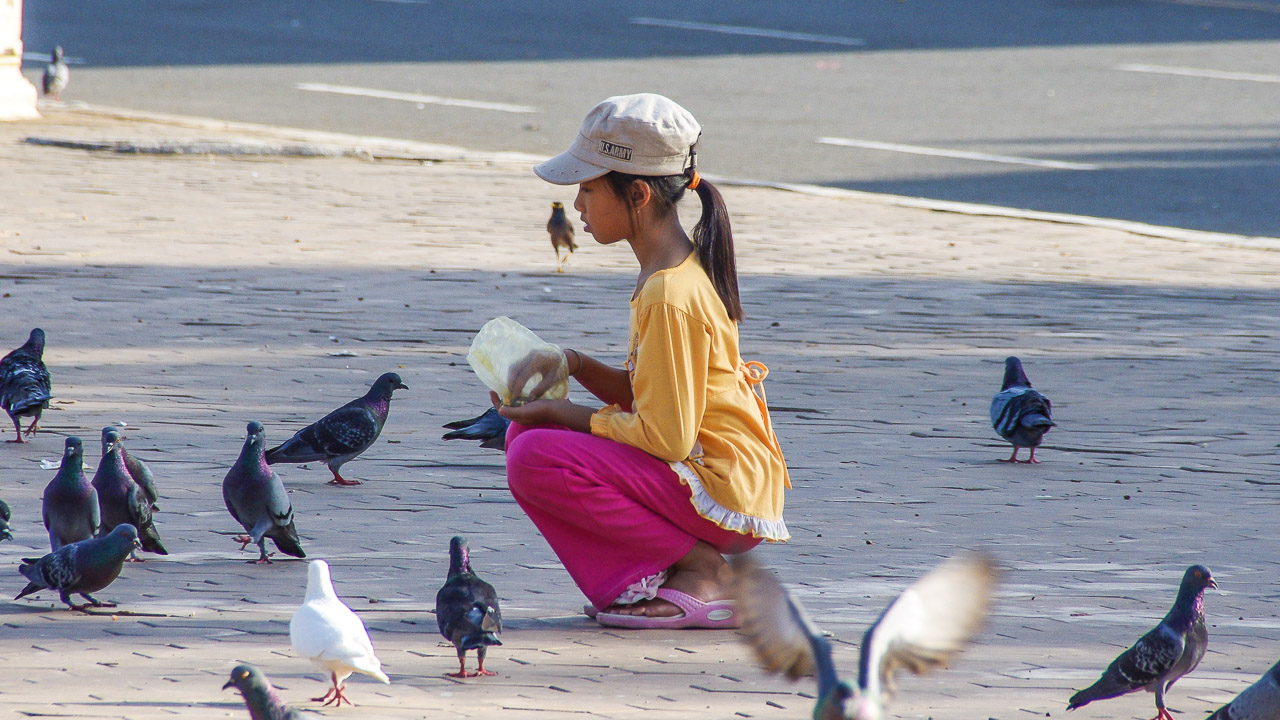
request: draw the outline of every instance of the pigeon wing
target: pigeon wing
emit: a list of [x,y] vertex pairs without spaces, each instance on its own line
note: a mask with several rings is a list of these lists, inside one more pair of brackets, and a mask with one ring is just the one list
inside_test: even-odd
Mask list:
[[993,593],[998,579],[998,569],[991,556],[976,554],[971,556],[950,559],[924,576],[895,599],[865,635],[862,643],[859,685],[864,691],[887,702],[893,691],[894,674],[903,667],[918,675],[944,665],[967,645],[983,624],[989,612]]
[[1236,698],[1213,714],[1208,720],[1273,720],[1280,717],[1280,662],[1278,662],[1254,684],[1240,693]]
[[1167,674],[1181,656],[1184,646],[1183,639],[1162,623],[1143,636],[1130,648],[1117,657],[1107,668],[1096,683],[1072,696],[1069,701],[1068,710],[1096,700],[1109,699],[1135,691],[1148,685]]
[[819,628],[809,619],[803,608],[778,581],[772,572],[757,564],[751,554],[731,556],[733,570],[732,593],[742,618],[741,632],[755,653],[758,661],[766,671],[785,675],[792,680],[817,673],[819,698],[830,697],[839,681],[832,657],[830,645]]

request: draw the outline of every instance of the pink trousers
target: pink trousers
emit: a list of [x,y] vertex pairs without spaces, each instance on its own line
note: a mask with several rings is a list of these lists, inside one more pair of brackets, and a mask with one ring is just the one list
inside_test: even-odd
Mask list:
[[598,610],[610,606],[630,585],[670,567],[689,552],[700,539],[724,554],[745,553],[761,540],[724,529],[697,514],[690,501],[691,490],[666,463],[635,447],[565,428],[548,426],[526,427],[512,423],[506,436],[508,483],[514,497],[540,531],[580,589]]

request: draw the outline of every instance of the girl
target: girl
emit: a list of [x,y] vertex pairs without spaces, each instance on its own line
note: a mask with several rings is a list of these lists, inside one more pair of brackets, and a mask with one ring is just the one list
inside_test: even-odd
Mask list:
[[[786,466],[770,423],[764,398],[754,390],[768,372],[761,363],[744,363],[739,354],[737,323],[742,319],[729,219],[720,193],[697,174],[694,147],[702,131],[690,113],[662,95],[643,94],[610,98],[589,112],[571,149],[533,169],[542,178],[557,185],[579,184],[575,205],[587,231],[602,245],[627,240],[641,267],[630,303],[630,332],[626,369],[613,368],[574,349],[564,351],[569,374],[607,406],[598,410],[563,400],[536,400],[519,407],[500,406],[499,413],[513,421],[506,438],[509,487],[591,603],[585,612],[611,628],[737,627],[739,622],[727,593],[728,566],[722,555],[745,552],[763,540],[783,541],[790,537],[782,517],[784,487],[790,487]],[[690,239],[679,222],[676,206],[686,190],[697,192],[703,213]],[[511,387],[523,387],[523,378],[514,378]]]

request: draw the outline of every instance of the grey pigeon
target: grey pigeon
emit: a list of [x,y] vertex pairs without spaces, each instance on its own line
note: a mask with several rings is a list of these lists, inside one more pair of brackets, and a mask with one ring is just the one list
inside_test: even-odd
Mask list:
[[56,551],[66,545],[93,537],[97,532],[100,525],[100,510],[96,490],[83,472],[83,451],[81,439],[73,436],[66,439],[63,456],[59,470],[44,490],[42,512],[44,524],[49,534],[51,550]]
[[1280,662],[1277,662],[1254,684],[1242,692],[1228,704],[1216,711],[1208,720],[1280,720]]
[[1208,568],[1202,565],[1193,565],[1185,571],[1175,603],[1160,623],[1114,660],[1096,683],[1072,695],[1067,709],[1072,710],[1094,701],[1114,698],[1143,689],[1154,693],[1158,714],[1156,720],[1174,720],[1164,704],[1164,695],[1177,680],[1194,670],[1207,650],[1208,637],[1203,606],[1204,590],[1218,587]]
[[251,720],[303,720],[302,714],[291,708],[281,697],[263,673],[253,665],[243,664],[232,669],[229,681],[223,685],[223,690],[233,687],[239,690],[250,713]]
[[511,421],[500,415],[496,408],[490,408],[481,415],[470,419],[451,422],[442,426],[452,431],[441,436],[443,440],[465,439],[470,440],[482,440],[480,447],[501,450],[505,450],[505,436]]
[[[1051,404],[1049,399],[1032,387],[1018,358],[1010,356],[1006,359],[1004,376],[1001,390],[993,398],[990,409],[990,417],[993,427],[999,435],[1013,445],[1013,454],[1005,462],[1039,463],[1035,458],[1035,449],[1041,444],[1044,434],[1055,425],[1051,418]],[[1018,450],[1023,447],[1030,448],[1030,457],[1025,461],[1017,460]]]
[[122,456],[119,433],[109,428],[104,431],[102,439],[102,457],[94,477],[92,484],[97,493],[101,519],[100,535],[105,535],[122,523],[132,525],[138,530],[142,550],[163,555],[168,555],[154,526],[151,502],[129,474]]
[[277,474],[270,469],[264,457],[265,432],[260,422],[248,423],[246,440],[237,460],[225,477],[223,483],[224,502],[231,515],[249,534],[235,538],[244,547],[252,543],[260,548],[260,558],[252,563],[270,563],[265,547],[265,538],[271,538],[279,550],[290,556],[301,558],[305,557],[294,523],[293,511],[283,484]]
[[[456,535],[450,541],[450,565],[447,581],[436,595],[436,616],[440,633],[455,646],[460,665],[460,672],[447,675],[459,678],[496,675],[496,673],[484,669],[487,647],[502,644],[496,636],[502,629],[501,614],[495,589],[473,573],[469,561],[469,549],[466,539]],[[466,671],[465,652],[472,649],[477,650],[478,670],[472,674]]]
[[380,434],[387,418],[393,390],[407,388],[397,373],[385,373],[379,377],[365,395],[350,402],[300,431],[284,443],[265,452],[268,465],[284,462],[304,463],[318,461],[326,462],[333,475],[332,485],[359,485],[361,481],[344,479],[340,474],[340,467],[372,446]]
[[[564,205],[560,202],[552,202],[552,214],[547,224],[547,230],[550,236],[552,246],[556,253],[557,261],[557,267],[556,272],[563,272],[563,265],[577,248],[574,239],[575,231],[573,226],[566,216]],[[562,248],[566,251],[563,261],[560,254]]]
[[895,688],[893,677],[903,667],[918,675],[944,665],[967,645],[986,619],[999,573],[993,560],[985,554],[948,560],[912,585],[888,606],[863,637],[857,687],[838,677],[829,641],[772,573],[757,564],[749,553],[732,557],[734,599],[743,619],[741,632],[752,647],[761,665],[770,673],[782,673],[792,679],[816,673],[818,688],[814,720],[880,720]]
[[19,599],[43,589],[57,590],[62,601],[74,610],[83,610],[87,605],[78,606],[72,603],[69,596],[73,593],[81,594],[93,607],[115,607],[114,603],[104,603],[89,595],[110,585],[120,574],[125,560],[139,545],[136,529],[128,524],[118,526],[108,535],[72,543],[40,558],[23,558],[19,570],[30,582],[14,599]]
[[151,505],[152,511],[159,510],[158,503],[159,497],[152,472],[144,462],[129,453],[123,443],[127,438],[119,433],[117,428],[109,426],[102,429],[102,436],[104,444],[108,432],[115,432],[118,436],[117,445],[120,454],[124,461],[128,474],[139,487]]
[[0,541],[9,540],[13,539],[11,532],[9,523],[11,519],[11,511],[9,506],[2,500],[0,500]]
[[32,418],[25,434],[32,437],[36,432],[43,410],[48,408],[51,397],[51,384],[50,375],[42,360],[46,334],[41,328],[34,328],[25,344],[9,353],[0,362],[0,405],[9,415],[14,425],[17,436],[11,443],[25,443],[20,423],[22,417]]
[[60,95],[69,83],[69,69],[65,61],[62,46],[56,46],[52,53],[52,62],[46,66],[42,79],[42,89],[44,95],[53,95],[55,101],[60,101]]

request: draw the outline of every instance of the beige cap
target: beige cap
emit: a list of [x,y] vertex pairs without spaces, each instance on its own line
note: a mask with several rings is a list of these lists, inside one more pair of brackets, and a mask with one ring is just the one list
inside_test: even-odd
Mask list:
[[553,184],[567,185],[580,183],[600,177],[611,171],[644,176],[664,176],[680,174],[693,164],[693,149],[701,133],[700,125],[687,110],[668,98],[651,92],[609,98],[593,108],[587,115],[574,142],[568,150],[534,167],[535,174]]

